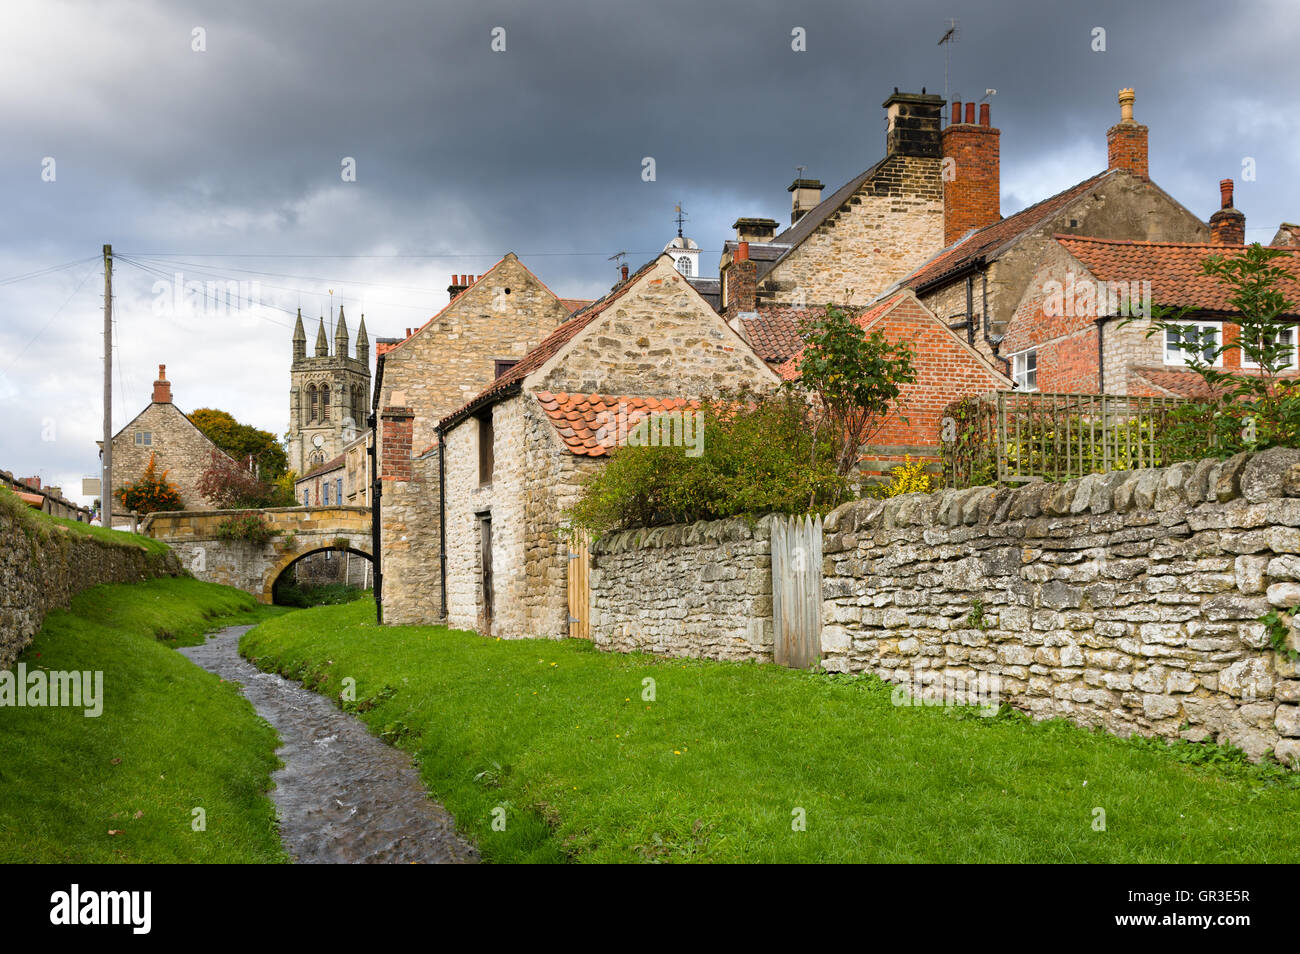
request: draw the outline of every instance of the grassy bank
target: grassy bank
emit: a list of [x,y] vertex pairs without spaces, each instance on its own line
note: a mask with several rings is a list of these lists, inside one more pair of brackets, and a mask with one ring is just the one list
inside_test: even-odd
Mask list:
[[[498,641],[432,627],[375,627],[370,605],[310,609],[264,623],[244,637],[243,652],[264,668],[278,670],[338,699],[345,676],[356,679],[355,710],[378,734],[412,752],[428,785],[493,861],[661,861],[1104,862],[1293,861],[1300,851],[1300,780],[1276,766],[1249,766],[1223,750],[1117,739],[1060,722],[1034,724],[1018,717],[986,719],[951,710],[894,707],[889,686],[871,677],[829,677],[765,666],[604,654],[580,642]],[[491,827],[496,808],[505,810],[506,830]],[[647,679],[654,680],[654,701],[643,700]]]
[[[70,610],[50,613],[41,632],[18,660],[29,669],[102,671],[103,714],[87,719],[82,708],[2,708],[0,717],[0,862],[273,862],[285,860],[268,795],[277,737],[233,686],[199,669],[168,646],[199,642],[203,631],[263,619],[285,611],[261,606],[247,593],[186,578],[165,578],[142,583],[93,587],[75,597]],[[195,807],[206,812],[206,831],[192,830]]]

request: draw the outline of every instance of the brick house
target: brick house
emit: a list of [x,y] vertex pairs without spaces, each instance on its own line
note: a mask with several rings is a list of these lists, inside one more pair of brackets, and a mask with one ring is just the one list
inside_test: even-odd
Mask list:
[[236,466],[241,466],[217,447],[173,402],[170,382],[166,378],[165,365],[159,365],[158,379],[154,383],[151,403],[112,437],[114,482],[118,487],[136,480],[143,474],[154,454],[159,473],[166,469],[168,479],[177,486],[183,509],[199,510],[215,509],[198,491],[202,475],[209,468],[213,452]]
[[[861,469],[866,476],[882,474],[907,459],[936,462],[941,458],[941,422],[943,410],[955,399],[1011,387],[1011,382],[990,359],[944,323],[908,290],[902,290],[862,312],[856,321],[868,334],[878,331],[890,342],[906,342],[913,350],[916,381],[902,386],[899,402],[864,448]],[[801,350],[782,363],[779,372],[784,380],[797,378]]]
[[475,398],[450,414],[440,423],[445,468],[443,502],[446,543],[445,585],[448,624],[506,637],[562,637],[570,631],[568,602],[569,544],[562,532],[562,513],[577,500],[583,482],[600,468],[617,439],[613,429],[652,413],[682,412],[693,400],[743,385],[774,388],[780,381],[679,272],[671,254],[661,254],[593,305],[578,312]]
[[943,130],[943,156],[952,162],[952,180],[944,184],[945,249],[902,280],[940,319],[965,335],[968,342],[1000,361],[1006,374],[1024,381],[1028,373],[1027,356],[1002,340],[1009,323],[1058,234],[1085,235],[1100,238],[1160,242],[1206,242],[1211,232],[1196,216],[1151,181],[1148,168],[1148,127],[1133,120],[1133,90],[1120,91],[1121,120],[1107,131],[1108,169],[1004,219],[999,217],[1000,131],[990,125],[987,104],[981,105],[979,122],[975,121],[974,104],[953,102],[952,122]]
[[944,193],[941,133],[943,98],[933,95],[894,92],[883,104],[887,118],[886,156],[823,199],[823,183],[799,177],[787,188],[791,195],[791,225],[778,234],[776,220],[748,217],[735,220],[736,238],[725,243],[720,263],[720,310],[734,309],[735,297],[750,297],[734,289],[731,268],[739,244],[748,245],[748,259],[755,264],[753,296],[760,307],[775,305],[813,306],[832,301],[848,304],[869,303],[894,282],[935,255],[944,246]]
[[[1195,397],[1207,396],[1202,377],[1186,369],[1185,354],[1168,329],[1164,336],[1149,334],[1149,320],[1125,321],[1126,301],[1187,310],[1184,326],[1211,330],[1222,343],[1231,345],[1239,335],[1227,287],[1214,278],[1201,274],[1201,265],[1209,255],[1240,253],[1244,248],[1244,216],[1232,206],[1232,182],[1221,182],[1222,209],[1212,217],[1214,243],[1131,242],[1059,234],[1008,325],[1005,341],[1008,347],[1032,356],[1036,377],[1026,385],[1042,391]],[[1287,298],[1300,302],[1300,248],[1287,247],[1288,255],[1276,261],[1296,277],[1282,289]],[[1297,314],[1289,314],[1278,332],[1290,346],[1292,367],[1296,367]],[[1232,347],[1221,358],[1224,369],[1251,373],[1240,350]]]
[[415,623],[441,618],[439,494],[440,466],[436,443],[438,421],[486,388],[586,302],[559,298],[510,252],[483,275],[455,275],[448,289],[449,303],[419,329],[408,329],[405,338],[378,340],[374,396],[375,462],[379,485],[370,502],[379,531],[380,596],[385,623]]

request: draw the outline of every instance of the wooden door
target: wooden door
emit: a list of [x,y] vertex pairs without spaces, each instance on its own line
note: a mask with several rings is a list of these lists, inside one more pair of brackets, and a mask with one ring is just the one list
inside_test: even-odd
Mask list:
[[568,606],[569,634],[570,638],[590,639],[590,570],[589,535],[582,531],[575,531],[568,543]]
[[479,516],[480,540],[480,630],[483,635],[491,635],[493,611],[492,545],[491,516]]
[[820,517],[775,517],[772,522],[771,551],[775,663],[794,668],[809,668],[819,663],[822,608],[822,526]]

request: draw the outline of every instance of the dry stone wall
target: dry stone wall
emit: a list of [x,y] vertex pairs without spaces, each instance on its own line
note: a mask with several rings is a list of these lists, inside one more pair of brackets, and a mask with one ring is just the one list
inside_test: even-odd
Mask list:
[[129,543],[111,543],[56,526],[35,530],[12,511],[0,505],[0,668],[8,668],[40,629],[48,611],[68,607],[72,596],[84,589],[101,583],[126,583],[183,573],[178,560],[171,551],[159,554]]
[[[1290,656],[1300,645],[1296,624],[1283,614],[1280,652],[1262,616],[1300,606],[1300,450],[1279,448],[1262,453],[1008,489],[982,488],[848,503],[826,518],[824,545],[822,665],[830,671],[869,672],[914,686],[936,672],[946,685],[997,686],[998,697],[1038,718],[1061,717],[1114,732],[1232,743],[1256,759],[1271,751],[1285,763],[1300,761],[1300,669]],[[770,637],[751,637],[771,622],[770,543],[745,538],[734,520],[613,535],[593,548],[592,593],[593,637],[603,648],[722,658],[772,659]]]
[[591,549],[591,632],[596,645],[603,649],[719,659],[773,659],[770,517],[753,524],[737,517],[732,519],[627,532],[596,540]]

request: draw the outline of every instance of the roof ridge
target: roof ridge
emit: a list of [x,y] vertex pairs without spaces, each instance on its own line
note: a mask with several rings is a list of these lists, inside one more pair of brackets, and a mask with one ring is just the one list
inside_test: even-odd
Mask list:
[[[1247,249],[1248,245],[1239,246],[1218,244],[1210,242],[1200,243],[1114,239],[1065,233],[1054,233],[1053,238],[1059,241],[1071,241],[1098,244],[1144,247],[1202,248],[1237,251]],[[1270,246],[1265,247],[1287,252],[1300,253],[1300,246]]]

